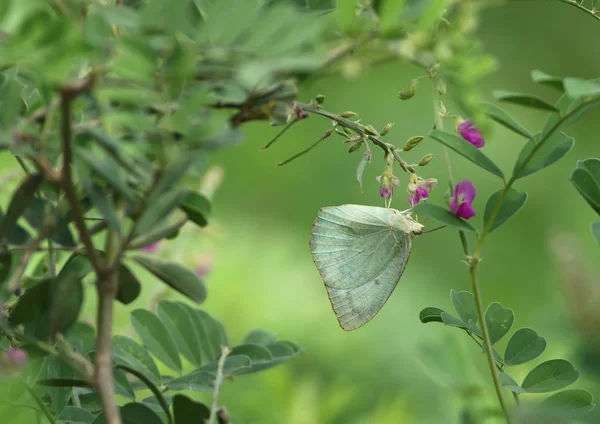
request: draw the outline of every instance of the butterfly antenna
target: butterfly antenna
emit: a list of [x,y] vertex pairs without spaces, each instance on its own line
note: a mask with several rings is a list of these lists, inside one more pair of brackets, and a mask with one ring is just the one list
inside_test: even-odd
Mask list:
[[442,225],[442,226],[437,227],[433,229],[426,231],[425,231],[421,234],[430,233],[447,227],[446,225]]

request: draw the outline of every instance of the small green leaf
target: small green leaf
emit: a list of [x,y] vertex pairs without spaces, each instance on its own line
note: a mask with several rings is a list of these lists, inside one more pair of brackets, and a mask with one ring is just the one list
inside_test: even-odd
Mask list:
[[116,334],[113,338],[113,357],[116,364],[127,367],[126,370],[133,369],[138,373],[143,374],[146,379],[151,381],[156,384],[160,384],[160,373],[152,357],[145,348],[141,346],[133,340],[127,337]]
[[[187,222],[187,218],[171,222],[162,223],[148,233],[139,235],[130,242],[127,247],[128,250],[136,250],[148,246],[171,236],[172,235],[177,233],[183,225]],[[184,216],[182,212],[182,217]]]
[[71,328],[66,335],[67,340],[75,346],[77,351],[81,353],[85,353],[95,345],[96,339],[96,333],[94,328],[89,324],[82,322],[76,322]]
[[[232,375],[238,375],[240,372],[250,368],[252,364],[250,358],[242,354],[233,356],[229,355],[226,359],[223,366],[223,376],[228,377]],[[274,356],[293,356],[291,349],[287,346],[283,344],[270,345],[270,350],[274,348],[275,352]],[[218,364],[219,360],[215,360],[199,369],[199,370],[215,374],[217,373]]]
[[554,112],[549,114],[543,126],[542,135],[546,135],[551,133],[555,134],[561,131],[565,131],[569,127],[589,113],[592,110],[600,103],[600,97],[590,101],[584,98],[577,98],[573,99],[566,94],[562,95],[556,104],[560,112]]
[[52,378],[50,379],[42,379],[37,381],[36,384],[41,386],[48,387],[82,387],[88,388],[92,386],[89,383],[83,380],[78,379],[58,378]]
[[210,410],[207,406],[200,402],[195,402],[186,396],[178,394],[173,397],[173,413],[176,424],[197,424],[209,418],[210,414]]
[[441,313],[445,311],[435,307],[427,307],[422,310],[419,315],[420,320],[422,323],[435,322],[442,322]]
[[242,342],[244,344],[253,344],[266,345],[274,343],[277,335],[271,333],[264,330],[256,329],[258,330],[253,330],[248,333],[244,338]]
[[82,280],[91,270],[90,264],[86,257],[74,253],[67,261],[56,278],[52,281],[50,289],[49,321],[50,329],[50,336],[53,337],[57,333],[66,333],[76,322],[84,300],[84,293]]
[[142,381],[152,392],[155,398],[158,402],[162,409],[165,413],[170,424],[174,423],[170,412],[169,407],[161,392],[154,384],[151,380],[146,377],[144,373],[141,373],[137,370],[133,368],[128,367],[124,365],[119,365],[117,367],[132,374]]
[[[519,179],[539,171],[555,163],[567,154],[572,148],[574,144],[574,139],[562,133],[556,133],[547,140],[540,146],[541,137],[539,132],[535,137],[536,145],[530,142],[525,145],[521,151],[513,170],[513,175],[515,179]],[[531,159],[525,162],[531,155]]]
[[89,424],[93,421],[94,417],[90,412],[84,409],[71,406],[66,406],[58,418],[60,423],[79,424]]
[[99,157],[98,155],[81,147],[76,147],[75,152],[78,158],[89,168],[94,171],[97,175],[101,177],[118,192],[130,200],[135,200],[135,195],[128,185],[123,175],[123,167],[110,156]]
[[68,247],[73,247],[77,246],[69,229],[65,218],[59,217],[55,208],[47,201],[39,197],[34,197],[29,203],[23,214],[23,216],[30,225],[37,230],[42,230],[46,221],[54,222],[54,230],[49,234],[48,238],[53,241],[61,245]]
[[549,75],[539,70],[531,70],[531,77],[534,83],[545,85],[562,91],[564,90],[563,83],[563,78]]
[[48,309],[50,303],[51,285],[51,280],[45,280],[31,288],[26,290],[24,294],[19,299],[16,305],[10,315],[10,321],[13,326],[15,326],[36,320],[45,315]]
[[102,216],[111,228],[121,233],[121,224],[111,200],[109,193],[104,192],[94,184],[88,172],[80,169],[83,167],[79,167],[78,175],[82,186],[92,202]]
[[150,352],[168,367],[178,372],[181,372],[182,366],[180,358],[174,341],[171,335],[160,319],[150,312],[143,309],[138,309],[131,312],[131,322],[136,332]]
[[478,319],[478,315],[474,297],[471,293],[466,291],[458,292],[451,290],[451,299],[455,309],[463,321],[468,323],[470,319],[476,324]]
[[540,403],[538,408],[546,412],[554,413],[561,415],[580,416],[590,411],[595,407],[593,395],[588,391],[580,389],[572,389],[557,393],[549,397]]
[[547,111],[557,111],[557,108],[543,100],[528,94],[502,91],[494,91],[493,95],[497,100],[511,103],[531,108],[536,109]]
[[120,408],[120,411],[123,424],[164,424],[160,417],[147,406],[141,403],[129,403]]
[[120,263],[119,268],[119,284],[118,291],[116,295],[116,300],[126,305],[127,305],[134,301],[139,295],[141,291],[141,284],[133,273],[124,265]]
[[202,352],[200,347],[205,340],[201,340],[198,335],[198,331],[194,329],[196,324],[192,315],[184,305],[179,303],[170,301],[161,301],[158,305],[157,310],[157,314],[168,329],[175,341],[180,352],[189,362],[198,367],[202,365]]
[[356,179],[362,193],[362,183],[364,171],[366,167],[369,162],[369,157],[371,157],[365,154],[361,159],[357,167],[356,174]]
[[570,362],[560,359],[555,359],[540,364],[530,371],[524,380],[521,386],[529,393],[543,393],[558,390],[568,386],[576,381],[579,376],[579,372],[575,370]]
[[600,222],[594,222],[596,223],[592,223],[591,228],[592,234],[596,240],[599,246],[600,244]]
[[469,324],[463,321],[462,320],[451,315],[446,312],[442,312],[440,315],[443,323],[448,326],[451,326],[461,328],[467,330],[469,330]]
[[[502,204],[497,214],[495,215],[494,220],[490,227],[489,233],[490,232],[502,225],[522,208],[526,202],[527,198],[527,193],[521,193],[511,188],[504,197]],[[500,189],[491,195],[486,203],[484,215],[484,227],[488,227],[492,214],[496,208],[498,203],[502,197],[503,189]]]
[[447,132],[436,130],[434,130],[429,133],[431,137],[459,154],[487,171],[502,178],[504,175],[501,169],[479,149],[457,135]]
[[130,399],[135,400],[135,393],[126,375],[120,370],[115,368],[113,371],[115,386],[115,390],[117,394],[126,397]]
[[516,383],[510,376],[505,373],[501,371],[499,373],[499,379],[502,386],[502,387],[507,389],[515,393],[525,393],[525,390]]
[[235,375],[249,374],[267,369],[292,359],[302,352],[298,347],[287,342],[277,342],[265,346],[257,344],[246,344],[237,346],[233,348],[230,356],[243,355],[249,357],[251,362],[251,367],[242,367],[235,371]]
[[187,215],[190,220],[202,228],[208,224],[206,217],[210,214],[211,205],[208,199],[204,196],[198,193],[189,190],[184,196],[183,200],[181,203],[180,207]]
[[189,390],[211,392],[214,390],[214,383],[216,379],[215,373],[198,369],[186,375],[171,380],[167,385],[169,390],[178,391]]
[[564,83],[565,90],[567,95],[573,98],[588,97],[593,97],[600,96],[600,83],[592,81],[585,80],[577,78],[565,78]]
[[10,253],[6,252],[1,252],[0,255],[0,285],[2,285],[10,273],[12,262],[12,256]]
[[485,110],[486,114],[495,121],[500,124],[514,132],[525,137],[529,139],[533,138],[533,135],[517,121],[505,111],[499,107],[492,103],[488,102],[483,103]]
[[519,365],[530,361],[536,358],[544,352],[547,344],[546,340],[538,335],[535,331],[529,328],[521,328],[514,333],[510,339],[506,347],[504,358],[507,365]]
[[43,180],[42,176],[38,174],[34,174],[32,175],[28,175],[21,184],[14,192],[6,213],[2,218],[0,225],[0,243],[9,236],[13,232],[17,222],[26,209],[29,203],[33,198],[36,192],[40,186]]
[[165,283],[197,303],[202,303],[206,298],[206,287],[200,278],[191,270],[176,263],[163,260],[156,258],[151,258],[140,256],[133,257],[134,260]]
[[587,167],[578,167],[573,172],[570,178],[575,187],[593,209],[600,215],[600,180],[597,180],[591,172],[589,172]]
[[159,197],[149,205],[145,212],[140,218],[137,223],[135,231],[136,235],[145,234],[155,227],[180,205],[184,197],[184,193],[180,190],[172,189]]
[[456,228],[462,231],[471,232],[476,232],[475,228],[471,226],[468,222],[447,210],[438,206],[426,203],[421,203],[414,206],[412,211],[417,215],[424,215],[448,226]]
[[493,345],[505,336],[511,328],[514,322],[514,314],[512,310],[503,308],[501,304],[497,302],[493,302],[488,307],[485,314],[485,318],[491,343]]

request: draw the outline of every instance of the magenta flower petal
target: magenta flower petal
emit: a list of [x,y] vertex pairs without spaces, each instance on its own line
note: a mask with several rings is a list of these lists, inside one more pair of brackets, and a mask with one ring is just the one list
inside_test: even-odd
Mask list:
[[154,253],[158,251],[159,247],[159,243],[158,242],[149,245],[142,248],[142,251],[145,253]]
[[465,219],[470,218],[475,215],[475,211],[472,206],[472,203],[476,195],[476,189],[473,183],[467,180],[465,180],[458,183],[455,188],[455,193],[450,205],[451,212]]
[[6,352],[6,357],[13,365],[18,366],[22,366],[27,362],[28,358],[28,354],[24,351],[20,349],[16,348],[12,348],[7,351]]
[[418,204],[420,200],[418,196],[415,194],[409,197],[409,204],[411,207],[416,205]]
[[416,196],[420,199],[418,200],[426,199],[428,198],[429,194],[424,188],[419,187],[416,191]]
[[483,135],[473,124],[471,120],[466,120],[458,125],[458,131],[463,138],[474,146],[481,149],[485,144],[485,140]]
[[456,215],[464,219],[468,219],[474,216],[475,216],[475,211],[470,203],[462,203],[458,208]]

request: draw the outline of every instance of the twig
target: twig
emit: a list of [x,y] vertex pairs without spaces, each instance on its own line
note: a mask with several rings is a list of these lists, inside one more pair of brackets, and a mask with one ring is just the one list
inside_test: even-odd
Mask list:
[[231,351],[230,347],[222,346],[222,351],[221,355],[219,359],[216,378],[213,394],[212,404],[209,419],[209,424],[218,424],[217,417],[219,407],[218,406],[218,401],[221,388],[224,376],[223,375],[223,370],[225,363],[227,357]]
[[20,380],[21,383],[26,390],[34,400],[42,412],[48,420],[50,424],[55,424],[57,423],[56,419],[37,394],[29,385],[25,380],[21,379]]
[[581,11],[589,15],[598,20],[600,20],[600,10],[596,9],[588,9],[580,3],[575,0],[557,0],[561,2],[575,7]]
[[9,292],[13,292],[18,286],[29,263],[34,252],[37,252],[42,242],[47,236],[51,230],[48,228],[44,228],[35,238],[30,240],[24,249],[24,253],[6,285]]

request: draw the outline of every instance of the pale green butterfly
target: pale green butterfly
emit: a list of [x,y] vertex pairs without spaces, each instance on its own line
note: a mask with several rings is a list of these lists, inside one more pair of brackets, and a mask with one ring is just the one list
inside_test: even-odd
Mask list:
[[410,218],[410,211],[400,211],[388,208],[347,204],[349,205],[321,208],[314,223],[310,245],[313,259],[323,279],[334,311],[343,330],[353,330],[362,326],[372,319],[381,309],[393,291],[401,277],[410,256],[412,239],[423,232],[423,225]]

